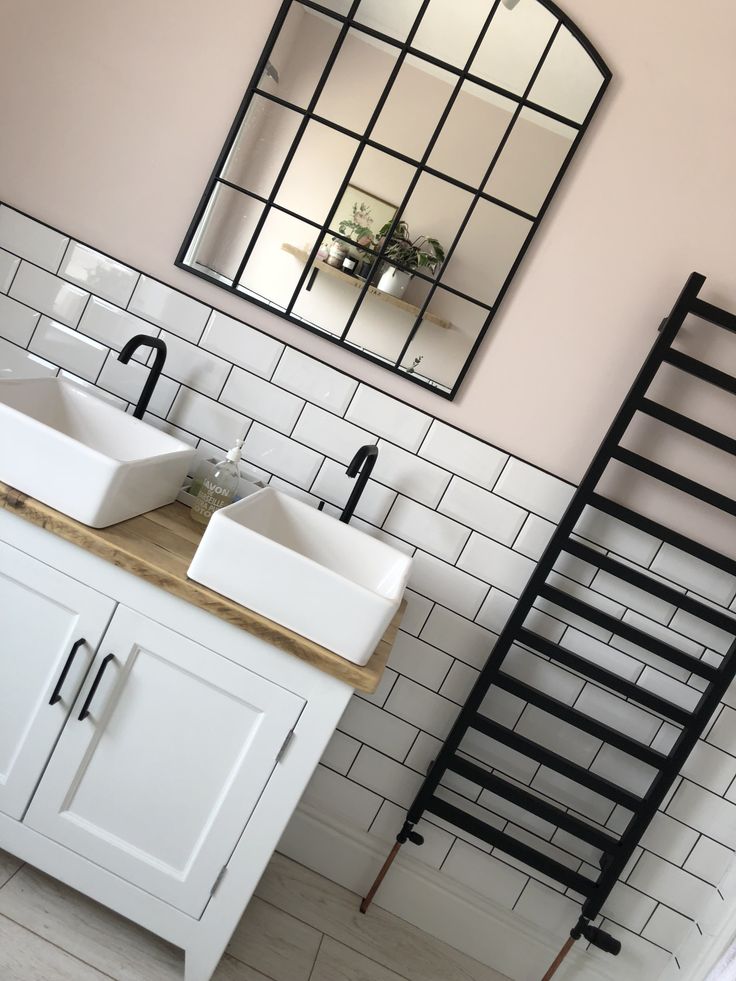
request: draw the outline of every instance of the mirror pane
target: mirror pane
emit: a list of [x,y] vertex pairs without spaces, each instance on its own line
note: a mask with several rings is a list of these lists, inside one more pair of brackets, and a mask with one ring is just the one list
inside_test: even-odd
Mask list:
[[218,183],[215,188],[196,231],[185,260],[187,264],[200,271],[206,272],[227,283],[232,283],[263,210],[262,203],[242,192]]
[[348,15],[353,2],[353,0],[318,0],[319,6],[327,10],[332,11],[344,17]]
[[417,161],[422,158],[432,137],[457,81],[457,77],[423,60],[410,55],[405,60],[396,78],[373,131],[372,139]]
[[[488,315],[487,310],[444,290],[440,287],[436,291],[429,305],[428,312],[402,358],[400,367],[408,373],[430,381],[447,391],[451,390],[472,348],[485,325]],[[441,321],[450,325],[445,327]]]
[[487,193],[535,216],[542,206],[577,136],[578,131],[526,107],[521,112],[487,183],[484,189]]
[[475,208],[453,254],[442,273],[441,282],[488,305],[493,305],[532,227],[532,222],[490,202],[480,199]]
[[429,166],[469,185],[477,187],[483,180],[493,157],[509,125],[517,103],[475,83],[465,81],[444,124],[428,161]]
[[412,46],[446,63],[460,68],[464,68],[491,9],[490,0],[462,0],[462,4],[454,0],[431,0],[415,36]]
[[287,307],[304,271],[306,262],[319,236],[319,230],[305,222],[272,208],[269,212],[237,287],[274,305],[283,312]]
[[332,68],[315,110],[317,115],[333,121],[355,133],[362,134],[366,128],[384,90],[399,53],[399,49],[352,29],[346,35],[335,63]]
[[529,83],[557,23],[556,17],[536,0],[524,0],[511,10],[500,3],[495,12],[490,26],[476,55],[471,70],[472,74],[517,95],[522,95]]
[[338,337],[342,334],[357,303],[363,281],[341,269],[339,264],[335,266],[328,264],[324,250],[320,250],[319,256],[310,268],[309,274],[300,291],[293,308],[293,314],[309,324],[325,332]]
[[283,207],[320,224],[324,223],[335,201],[335,197],[359,146],[357,141],[325,125],[311,120],[304,132],[276,198],[277,203]]
[[584,121],[603,83],[603,76],[589,54],[567,28],[562,27],[550,49],[530,93],[529,100],[579,123]]
[[407,339],[416,319],[416,312],[403,300],[378,291],[375,287],[371,287],[359,309],[345,340],[351,345],[385,360],[391,364],[395,363]]
[[[418,257],[423,261],[419,271],[432,279],[439,274],[446,253],[457,235],[473,201],[473,194],[430,174],[422,173],[402,213],[402,218],[406,223],[409,240],[423,253],[427,254],[428,258]],[[418,290],[420,283],[413,281],[407,295],[419,299]]]
[[272,93],[292,104],[305,109],[314,95],[315,89],[338,38],[341,24],[333,18],[298,3],[292,3],[268,60],[266,69],[258,84],[259,88]]
[[237,136],[223,168],[221,176],[228,181],[263,197],[269,197],[282,164],[294,140],[303,117],[300,113],[286,108],[259,95],[255,95],[249,106]]
[[355,21],[381,33],[401,41],[406,39],[421,8],[421,0],[392,0],[388,3],[384,0],[362,0],[355,16]]

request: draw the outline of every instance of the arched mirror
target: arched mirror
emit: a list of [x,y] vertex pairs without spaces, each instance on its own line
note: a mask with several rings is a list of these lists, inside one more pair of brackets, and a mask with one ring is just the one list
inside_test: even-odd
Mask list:
[[552,2],[535,0],[285,0],[255,74],[177,259],[178,264],[398,373],[448,398],[453,398],[609,82],[611,73],[586,38]]

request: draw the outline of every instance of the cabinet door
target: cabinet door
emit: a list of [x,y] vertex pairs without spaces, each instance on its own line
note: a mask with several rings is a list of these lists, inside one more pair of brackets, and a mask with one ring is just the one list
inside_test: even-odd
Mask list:
[[[94,664],[29,809],[26,822],[39,831],[192,916],[200,916],[275,765],[279,753],[305,702],[296,695],[166,628],[122,606],[117,609]],[[243,643],[258,643],[244,634]]]
[[14,818],[22,817],[91,662],[115,606],[113,601],[4,543],[0,542],[0,811]]

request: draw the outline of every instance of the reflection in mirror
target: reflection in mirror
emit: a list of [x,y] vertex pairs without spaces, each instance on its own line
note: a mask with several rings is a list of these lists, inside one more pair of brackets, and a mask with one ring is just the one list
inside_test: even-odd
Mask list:
[[453,397],[611,76],[587,40],[545,0],[520,0],[512,10],[494,0],[360,0],[285,0],[275,30],[236,122],[221,168],[213,174],[176,262],[449,398]]

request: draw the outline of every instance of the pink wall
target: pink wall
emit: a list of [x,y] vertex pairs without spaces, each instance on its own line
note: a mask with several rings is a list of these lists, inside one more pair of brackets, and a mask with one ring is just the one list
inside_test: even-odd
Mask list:
[[0,197],[10,203],[431,412],[563,476],[579,478],[653,338],[657,324],[689,272],[696,268],[709,276],[708,297],[736,309],[736,150],[732,102],[736,84],[736,6],[729,0],[698,4],[657,0],[635,4],[628,0],[566,0],[564,7],[607,57],[615,76],[605,102],[455,403],[449,404],[172,266],[173,259],[276,12],[279,0],[220,0],[212,5],[186,0],[131,0],[118,4],[71,0],[60,3],[0,0],[0,135]]

